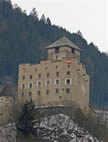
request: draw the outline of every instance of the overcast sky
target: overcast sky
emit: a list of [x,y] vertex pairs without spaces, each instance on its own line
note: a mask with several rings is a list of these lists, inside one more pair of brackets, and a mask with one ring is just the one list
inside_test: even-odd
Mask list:
[[27,12],[28,13],[35,7],[38,13],[39,17],[44,13],[47,18],[48,16],[51,20],[52,24],[55,24],[63,27],[70,31],[71,33],[76,32],[79,30],[81,31],[84,37],[89,42],[87,43],[94,42],[95,46],[96,44],[100,50],[105,52],[108,51],[108,0],[11,0],[13,4],[18,4],[24,11],[24,8]]

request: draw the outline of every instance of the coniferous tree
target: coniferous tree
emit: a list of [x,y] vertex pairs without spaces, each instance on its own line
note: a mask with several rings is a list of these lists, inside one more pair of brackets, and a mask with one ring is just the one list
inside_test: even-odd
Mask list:
[[38,15],[36,9],[37,8],[33,8],[31,12],[30,11],[30,16],[32,16],[36,21],[40,20],[38,19]]
[[79,29],[77,32],[77,34],[82,37],[83,37],[83,35]]
[[44,14],[42,14],[40,21],[44,23],[45,25],[47,22],[46,18]]
[[35,106],[31,98],[28,102],[27,100],[26,102],[23,106],[21,110],[21,112],[18,120],[16,124],[17,130],[17,131],[22,133],[24,135],[29,136],[30,134],[34,134],[35,133],[34,129],[35,131],[34,127],[35,121],[34,123],[35,117]]
[[51,25],[51,21],[49,17],[47,19],[47,24],[50,25]]

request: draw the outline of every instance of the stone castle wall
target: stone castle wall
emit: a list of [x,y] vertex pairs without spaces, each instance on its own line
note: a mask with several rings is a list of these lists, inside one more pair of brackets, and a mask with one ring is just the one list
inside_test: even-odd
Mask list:
[[19,66],[19,71],[18,90],[18,94],[19,103],[22,103],[27,100],[31,98],[32,98],[36,105],[39,106],[58,105],[65,105],[74,103],[80,105],[81,108],[87,110],[89,105],[89,77],[86,73],[85,69],[82,64],[78,62],[79,61],[74,58],[71,58],[67,59],[53,61],[49,60],[43,61],[39,64],[35,65],[29,64],[24,64]]
[[13,121],[15,117],[15,110],[16,112],[15,107],[16,109],[14,101],[12,97],[10,97],[4,96],[6,97],[2,96],[4,97],[0,97],[0,125],[4,125],[5,124]]

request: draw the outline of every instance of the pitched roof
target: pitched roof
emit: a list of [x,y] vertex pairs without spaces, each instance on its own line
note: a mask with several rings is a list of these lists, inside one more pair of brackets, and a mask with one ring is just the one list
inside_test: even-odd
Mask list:
[[66,46],[70,46],[68,47],[74,48],[78,50],[79,50],[81,49],[74,44],[74,43],[64,36],[64,37],[61,38],[53,43],[47,47],[46,46],[47,49],[52,48]]
[[16,94],[16,90],[7,84],[6,84],[0,93],[0,97],[3,96],[10,96],[14,98],[17,96],[15,96]]

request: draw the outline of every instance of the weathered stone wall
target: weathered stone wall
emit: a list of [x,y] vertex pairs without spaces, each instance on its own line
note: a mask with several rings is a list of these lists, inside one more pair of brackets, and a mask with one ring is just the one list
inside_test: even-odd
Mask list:
[[15,117],[15,116],[16,108],[15,110],[16,107],[14,101],[12,97],[6,97],[8,96],[4,97],[0,97],[0,126],[8,123],[14,121]]
[[[19,103],[23,103],[24,101],[29,99],[31,97],[37,106],[55,105],[59,105],[59,104],[63,105],[70,104],[74,101],[77,105],[78,103],[82,109],[88,110],[89,102],[89,77],[86,73],[85,69],[81,63],[79,63],[79,61],[74,58],[69,58],[71,59],[66,59],[53,61],[49,60],[43,61],[39,64],[35,65],[28,64],[24,64],[19,66],[19,71],[18,90],[18,95]],[[68,80],[69,82],[65,81]]]

